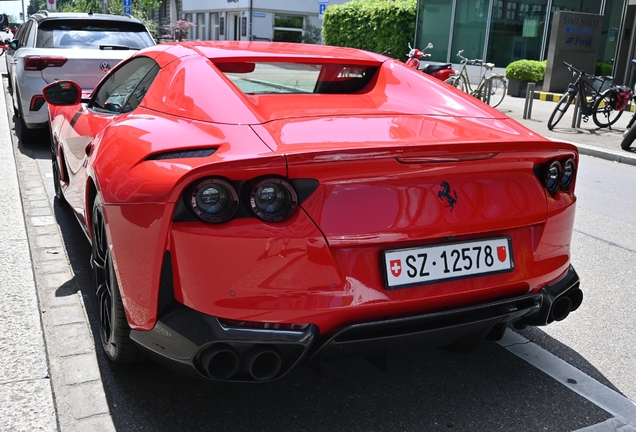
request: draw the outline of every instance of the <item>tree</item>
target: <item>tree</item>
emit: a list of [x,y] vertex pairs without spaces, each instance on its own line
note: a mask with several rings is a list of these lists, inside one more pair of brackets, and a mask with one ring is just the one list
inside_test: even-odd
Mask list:
[[[156,34],[157,26],[153,18],[153,12],[161,7],[161,0],[133,0],[132,5],[132,15],[143,23],[151,34]],[[113,1],[109,3],[109,13],[114,14],[123,15],[123,1]]]
[[304,43],[315,44],[319,44],[321,41],[321,28],[317,27],[313,25],[307,21],[305,26],[303,29],[303,34],[301,40]]

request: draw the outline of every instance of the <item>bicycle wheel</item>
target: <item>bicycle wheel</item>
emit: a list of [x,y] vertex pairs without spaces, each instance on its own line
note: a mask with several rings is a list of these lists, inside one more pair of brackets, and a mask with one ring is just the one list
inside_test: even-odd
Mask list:
[[550,117],[547,124],[549,130],[552,130],[561,119],[570,106],[575,97],[573,93],[566,92],[562,97],[555,108]]
[[444,82],[461,90],[465,92],[466,90],[466,85],[463,79],[460,75],[453,75],[444,81]]
[[624,150],[628,150],[636,138],[636,125],[632,125],[629,130],[628,132],[623,139],[621,143],[621,148]]
[[608,89],[599,96],[595,101],[592,108],[593,109],[593,113],[592,117],[595,124],[599,127],[608,127],[615,123],[621,116],[623,112],[622,110],[618,111],[613,109],[610,104],[610,97],[612,89]]
[[[497,76],[490,76],[484,83],[484,89],[482,95],[482,100],[487,103],[492,107],[496,107],[502,102],[504,98],[506,93],[507,87],[506,81],[501,77]],[[485,91],[488,87],[490,82],[490,93],[489,97],[485,93]]]

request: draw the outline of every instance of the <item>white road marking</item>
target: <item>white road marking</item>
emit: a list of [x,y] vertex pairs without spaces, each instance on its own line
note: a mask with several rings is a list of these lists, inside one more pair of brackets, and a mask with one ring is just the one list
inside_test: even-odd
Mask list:
[[636,431],[636,404],[628,398],[605,386],[583,372],[515,332],[508,330],[499,344],[506,349],[548,375],[565,386],[616,417],[617,423],[611,424],[607,421],[590,427],[603,427],[600,429],[581,429],[590,431],[617,430],[624,432],[631,432]]

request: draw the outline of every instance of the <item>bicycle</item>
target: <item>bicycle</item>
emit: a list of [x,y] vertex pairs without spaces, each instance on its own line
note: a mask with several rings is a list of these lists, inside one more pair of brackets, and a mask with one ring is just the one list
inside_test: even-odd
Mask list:
[[[579,108],[583,117],[583,121],[586,123],[591,115],[594,122],[598,127],[610,127],[619,119],[623,112],[624,106],[617,111],[613,98],[619,86],[613,86],[601,92],[607,81],[612,81],[614,77],[608,76],[597,76],[588,74],[581,70],[577,69],[571,64],[564,62],[568,69],[576,78],[574,82],[569,84],[568,88],[559,101],[548,121],[548,129],[552,130],[561,119],[578,94],[579,98]],[[588,102],[586,88],[591,89],[591,98]],[[583,78],[591,80],[591,84]]]
[[[461,60],[460,64],[461,68],[459,72],[445,80],[445,82],[487,103],[493,107],[497,107],[504,99],[507,89],[507,85],[503,75],[499,74],[491,74],[486,77],[486,71],[492,71],[496,64],[485,62],[479,59],[469,60],[462,56],[464,50],[460,50],[457,55]],[[486,69],[482,75],[479,83],[475,89],[471,85],[466,66],[468,64],[480,66]]]

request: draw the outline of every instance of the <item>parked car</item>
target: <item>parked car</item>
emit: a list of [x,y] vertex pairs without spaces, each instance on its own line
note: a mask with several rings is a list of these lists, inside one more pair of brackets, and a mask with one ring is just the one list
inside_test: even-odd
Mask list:
[[111,68],[137,50],[154,44],[152,37],[142,23],[130,17],[87,13],[52,13],[40,12],[33,15],[21,26],[15,39],[10,43],[7,53],[7,68],[13,93],[14,112],[20,119],[20,136],[23,142],[31,142],[37,135],[37,129],[47,128],[47,110],[41,89],[47,84],[57,80],[70,79],[76,82],[86,91],[90,92]]
[[143,352],[185,373],[212,380],[265,381],[280,378],[299,362],[346,354],[383,355],[393,343],[410,342],[466,351],[485,338],[497,341],[510,325],[535,326],[566,318],[583,300],[578,277],[570,262],[570,244],[574,220],[577,147],[544,139],[498,111],[440,81],[382,55],[352,49],[315,45],[253,42],[187,42],[162,44],[140,51],[111,70],[88,98],[82,98],[82,86],[69,80],[52,83],[45,88],[53,141],[52,158],[56,196],[69,204],[91,243],[102,345],[113,362],[134,362]]

